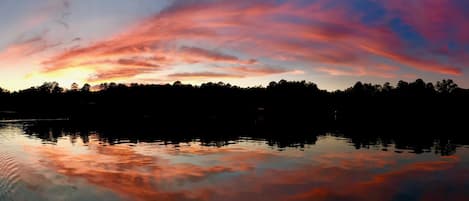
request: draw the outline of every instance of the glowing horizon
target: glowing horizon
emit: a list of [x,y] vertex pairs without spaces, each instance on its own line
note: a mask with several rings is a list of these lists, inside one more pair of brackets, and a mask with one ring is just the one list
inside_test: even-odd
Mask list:
[[122,0],[82,1],[66,0],[26,1],[8,1],[2,4],[0,11],[5,17],[0,18],[0,24],[6,31],[0,33],[0,87],[12,90],[24,89],[48,81],[56,81],[66,88],[73,83],[85,83],[96,84],[106,82],[131,83],[170,83],[179,80],[185,83],[196,84],[221,81],[241,86],[267,85],[269,81],[288,80],[305,80],[317,83],[320,88],[332,90],[345,88],[358,81],[381,83],[421,78],[432,82],[447,78],[455,80],[462,87],[469,87],[469,77],[466,70],[469,65],[469,26],[465,25],[469,17],[469,3],[462,0],[422,0],[416,1],[354,0],[350,1],[330,0],[291,0],[252,0],[248,1],[210,0],[189,1],[177,0],[142,0],[136,1]]

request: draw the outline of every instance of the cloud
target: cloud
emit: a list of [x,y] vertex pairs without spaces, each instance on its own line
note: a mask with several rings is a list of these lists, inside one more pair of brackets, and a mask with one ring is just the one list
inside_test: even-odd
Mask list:
[[402,63],[408,65],[410,65],[415,68],[421,70],[433,72],[437,72],[442,74],[451,75],[461,75],[463,71],[459,68],[452,67],[451,65],[443,64],[437,61],[433,61],[425,60],[419,58],[407,56],[407,55],[392,53],[393,52],[388,52],[384,50],[375,49],[371,47],[363,46],[360,47],[376,55],[382,56],[392,60],[393,61]]
[[[469,17],[467,13],[467,4],[464,5],[463,1],[456,0],[442,1],[436,0],[414,1],[397,0],[395,1],[382,1],[384,7],[389,11],[391,16],[401,19],[428,40],[438,42],[448,42],[448,40],[454,39],[467,44],[469,41],[469,36],[463,33],[468,33],[469,29],[467,26],[461,26],[466,22]],[[433,12],[428,12],[430,10]]]
[[145,61],[138,60],[132,59],[119,59],[118,61],[117,59],[117,64],[125,66],[133,66],[144,67],[157,68],[160,66],[156,64],[155,64]]
[[317,67],[314,69],[318,72],[320,72],[325,73],[332,76],[351,76],[355,77],[366,76],[372,76],[384,78],[396,78],[397,76],[397,71],[400,69],[397,67],[385,65],[383,64],[384,65],[380,65],[368,67],[357,67],[351,68],[329,67]]
[[86,81],[90,82],[105,82],[123,78],[128,79],[143,73],[149,73],[159,71],[162,69],[160,65],[153,63],[156,61],[161,61],[161,58],[156,58],[152,57],[148,58],[142,58],[136,57],[132,58],[119,59],[115,61],[111,60],[101,61],[97,61],[91,65],[95,65],[112,66],[108,68],[101,68],[93,75]]
[[243,74],[247,76],[260,76],[276,74],[289,73],[291,73],[295,71],[293,70],[289,70],[276,68],[266,67],[256,66],[252,67],[244,66],[238,66],[236,67],[227,67],[225,68],[226,70],[235,72]]
[[[190,63],[195,62],[200,62],[204,60],[206,61],[225,62],[230,62],[239,63],[241,62],[237,57],[221,53],[218,52],[205,49],[196,47],[190,47],[185,46],[181,47],[180,51],[185,59],[186,60]],[[246,62],[250,62],[252,61],[248,61]]]
[[[429,19],[434,20],[437,24],[417,18],[411,7],[425,14],[414,2],[408,9],[388,1],[376,1],[377,5],[382,5],[387,12],[383,12],[384,16],[371,23],[364,22],[365,10],[354,10],[350,2],[321,0],[315,1],[277,1],[271,0],[237,1],[221,0],[219,1],[177,1],[159,13],[131,26],[124,32],[82,47],[62,52],[43,62],[45,73],[51,72],[67,68],[81,68],[83,64],[106,60],[113,60],[116,66],[120,60],[132,57],[150,56],[165,57],[164,63],[154,63],[176,72],[182,77],[216,77],[237,77],[230,74],[234,71],[243,72],[241,77],[256,76],[263,73],[270,73],[263,68],[267,62],[281,63],[287,66],[301,64],[305,66],[332,66],[333,70],[321,68],[315,69],[333,75],[367,76],[393,78],[400,75],[397,71],[409,68],[419,71],[445,75],[462,75],[462,67],[468,66],[467,54],[447,54],[445,59],[438,57],[433,46],[438,46],[438,41],[447,39],[447,35],[435,33],[427,30],[426,26],[438,26],[438,32],[446,33],[444,28],[456,29],[441,22],[455,8],[446,4],[440,5],[433,0],[425,1],[425,7],[438,9],[435,14],[427,14]],[[389,25],[397,17],[402,17],[403,21],[427,38],[426,45],[416,46]],[[208,68],[216,65],[229,66],[236,65],[240,66],[251,65],[253,68],[225,68],[226,72],[207,74],[184,73],[180,66],[193,67],[194,64],[201,64]],[[374,67],[385,65],[389,63],[403,68],[395,71],[387,71]],[[136,69],[131,75],[146,74],[147,69]],[[84,66],[102,72],[99,66]],[[448,19],[461,19],[462,13]],[[449,10],[442,10],[438,7],[443,7]],[[462,41],[466,38],[456,38]]]
[[102,82],[106,82],[111,81],[122,78],[128,79],[145,72],[154,72],[146,68],[137,68],[133,67],[135,68],[122,68],[114,69],[103,71],[99,71],[90,77],[87,81],[88,82],[98,82],[96,81]]
[[169,78],[178,79],[198,79],[217,78],[241,78],[245,77],[243,75],[235,74],[220,73],[210,72],[183,72],[181,73],[176,73],[168,75]]
[[197,79],[206,79],[215,78],[219,79],[222,78],[226,79],[231,78],[240,78],[261,76],[265,76],[270,75],[287,73],[296,74],[302,73],[302,71],[296,70],[289,70],[269,67],[259,66],[237,66],[233,67],[232,65],[228,67],[218,67],[213,69],[218,71],[222,71],[222,73],[214,72],[188,72],[176,73],[168,75],[169,78],[174,79],[186,80]]
[[58,46],[62,43],[51,43],[45,39],[46,32],[44,32],[39,35],[33,37],[25,38],[20,39],[6,47],[3,51],[0,51],[0,62],[12,63],[17,62],[22,60],[26,57],[32,56],[39,53],[45,52],[45,51]]
[[71,3],[67,0],[63,0],[61,1],[51,1],[39,4],[33,8],[36,8],[29,12],[22,21],[21,26],[25,29],[33,29],[39,26],[44,25],[49,22],[53,22],[58,25],[62,26],[67,29],[69,29],[69,25],[67,21],[67,16],[71,14],[69,12]]

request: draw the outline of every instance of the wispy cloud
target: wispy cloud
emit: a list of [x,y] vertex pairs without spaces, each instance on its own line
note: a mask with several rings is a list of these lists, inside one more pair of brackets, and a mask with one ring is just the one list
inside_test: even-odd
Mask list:
[[4,50],[0,51],[0,62],[14,63],[14,62],[22,60],[27,57],[31,56],[35,54],[41,53],[51,48],[57,47],[62,43],[52,43],[45,39],[46,31],[40,34],[33,37],[25,38],[21,38],[7,46]]
[[351,68],[329,67],[316,67],[315,70],[319,72],[325,73],[332,76],[350,76],[354,77],[369,76],[373,76],[383,78],[396,78],[397,76],[397,72],[399,68],[391,66],[388,66],[384,65],[384,66],[362,67]]
[[208,72],[183,72],[181,73],[176,73],[168,75],[170,78],[177,79],[197,79],[216,78],[241,78],[245,77],[243,75],[235,74],[222,73]]
[[229,67],[225,68],[226,70],[239,73],[244,74],[247,76],[259,76],[276,74],[289,73],[290,73],[296,70],[292,70],[282,69],[277,68],[267,67],[256,66],[252,67],[244,66],[239,66],[235,67]]

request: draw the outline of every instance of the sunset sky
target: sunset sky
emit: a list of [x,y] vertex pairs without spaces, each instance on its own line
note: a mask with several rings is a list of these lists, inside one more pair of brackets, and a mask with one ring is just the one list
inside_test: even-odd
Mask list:
[[469,1],[465,0],[40,0],[0,0],[0,87],[16,90],[42,84],[46,81],[58,81],[63,87],[68,87],[74,82],[96,84],[104,82],[141,83],[171,83],[179,79],[184,83],[197,84],[210,81],[221,81],[243,86],[267,85],[271,81],[286,80],[306,80],[314,82],[324,89],[344,89],[359,80],[374,83],[394,82],[401,80],[414,81],[417,77],[431,82],[451,77],[462,87],[469,88]]

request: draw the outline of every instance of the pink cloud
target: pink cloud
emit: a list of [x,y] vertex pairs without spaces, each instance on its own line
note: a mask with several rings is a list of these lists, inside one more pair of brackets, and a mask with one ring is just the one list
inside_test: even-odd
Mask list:
[[99,71],[88,79],[88,82],[98,82],[96,81],[104,82],[111,81],[117,79],[123,78],[128,79],[145,72],[154,72],[147,68],[135,67],[129,68],[131,67],[126,67],[128,68],[122,68],[114,69],[103,71]]
[[[45,73],[68,68],[78,68],[83,64],[106,60],[119,66],[119,61],[134,57],[149,56],[164,57],[165,61],[156,62],[151,65],[164,66],[168,69],[198,63],[212,68],[215,63],[221,66],[228,66],[222,74],[228,75],[234,71],[243,72],[243,77],[256,76],[265,71],[262,58],[276,62],[303,63],[309,66],[320,64],[335,66],[333,70],[320,68],[316,70],[334,75],[348,75],[393,78],[397,76],[396,70],[386,70],[374,67],[385,65],[383,60],[390,60],[396,64],[421,71],[447,75],[461,75],[462,71],[459,66],[468,64],[460,59],[451,59],[456,62],[442,62],[430,56],[424,57],[407,52],[409,46],[390,28],[383,23],[371,26],[362,23],[359,15],[352,15],[346,4],[330,4],[323,0],[311,2],[306,5],[293,1],[282,3],[274,1],[212,1],[178,2],[158,14],[130,27],[127,31],[87,46],[62,52],[44,62]],[[136,68],[133,75],[146,74],[149,70]],[[439,11],[432,16],[438,24],[438,15],[444,15],[445,11]],[[252,65],[248,68],[228,68],[234,65]],[[178,69],[172,69],[184,77],[192,77]],[[401,11],[392,2],[388,9]],[[95,67],[90,67],[105,74],[106,70]],[[236,55],[248,56],[247,60]],[[420,21],[409,19],[409,23]],[[216,73],[212,74],[204,77],[213,77]],[[439,7],[433,4],[429,7]],[[417,22],[416,27],[420,26]]]
[[0,61],[13,62],[21,60],[26,57],[31,56],[35,54],[41,53],[49,49],[60,45],[60,43],[51,43],[47,41],[44,37],[45,33],[38,36],[32,37],[33,38],[22,39],[9,45],[2,51],[0,51]]
[[296,70],[289,70],[276,68],[266,67],[256,66],[252,67],[244,66],[239,66],[235,67],[229,67],[223,68],[229,71],[235,72],[239,73],[244,74],[247,76],[260,76],[276,74],[288,73],[292,73]]
[[461,27],[463,33],[468,30],[464,24],[467,20],[467,11],[457,5],[457,1],[448,0],[448,1],[435,0],[413,1],[397,0],[395,1],[382,1],[383,5],[390,11],[391,11],[394,17],[399,17],[414,28],[421,34],[428,39],[432,41],[442,41],[453,38],[462,41],[469,42],[469,36],[460,34],[459,30]]
[[176,73],[168,75],[168,77],[175,79],[198,79],[217,78],[241,78],[245,77],[243,75],[235,74],[222,73],[208,72],[183,72],[181,73]]

